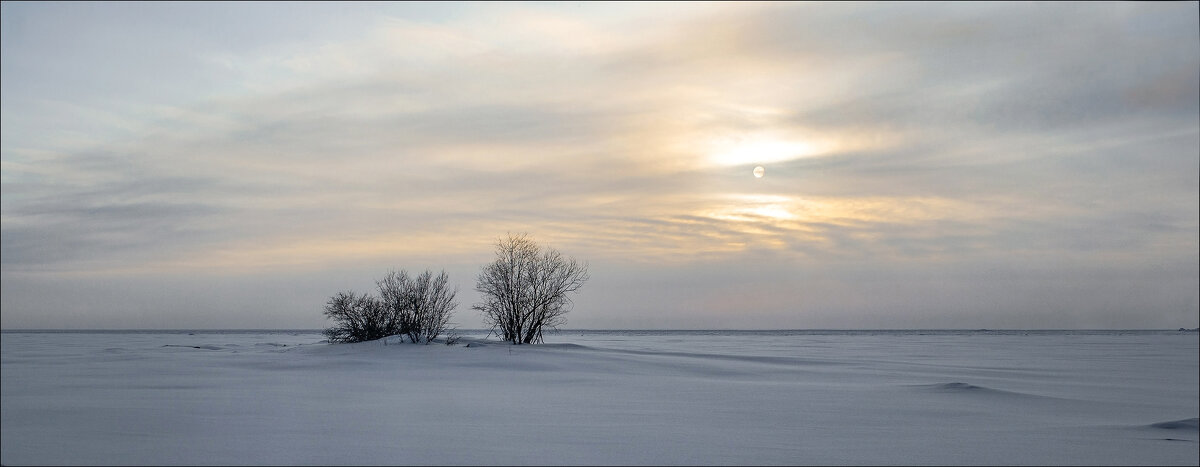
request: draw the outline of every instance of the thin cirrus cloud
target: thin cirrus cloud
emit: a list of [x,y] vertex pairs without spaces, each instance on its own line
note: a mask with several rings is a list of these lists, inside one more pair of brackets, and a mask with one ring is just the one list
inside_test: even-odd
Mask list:
[[[121,277],[132,291],[143,276],[307,274],[414,264],[455,267],[486,261],[494,237],[519,230],[599,265],[594,294],[580,300],[582,326],[731,326],[730,309],[741,309],[761,327],[964,325],[1139,326],[1143,319],[1095,296],[1116,281],[1146,285],[1125,296],[1149,297],[1158,324],[1195,310],[1194,292],[1170,289],[1162,300],[1146,291],[1197,277],[1198,71],[1196,4],[670,4],[311,5],[4,5],[3,268],[6,284],[26,284],[30,294],[70,278]],[[36,313],[36,301],[6,286],[4,326]],[[922,312],[921,300],[939,289],[946,302]],[[973,270],[1025,272],[1029,279],[1001,279]],[[1032,292],[1019,301],[997,291],[997,283]],[[1072,307],[1087,310],[1048,317],[1033,309]],[[109,44],[114,52],[97,59],[97,44]],[[281,309],[273,317],[309,324]],[[750,176],[756,164],[768,167],[764,178]],[[906,310],[882,319],[875,309]]]

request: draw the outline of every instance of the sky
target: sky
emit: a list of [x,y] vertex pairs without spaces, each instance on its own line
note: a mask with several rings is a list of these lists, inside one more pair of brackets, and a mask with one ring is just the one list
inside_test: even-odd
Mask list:
[[389,270],[445,270],[458,290],[457,327],[480,328],[474,279],[502,235],[525,232],[539,243],[589,263],[591,279],[575,297],[567,329],[1197,328],[1200,269],[1200,35],[1198,3],[745,3],[240,3],[65,3],[4,1],[2,7],[2,102],[0,106],[0,328],[316,329],[332,325],[321,313],[326,299],[340,291],[369,292]]

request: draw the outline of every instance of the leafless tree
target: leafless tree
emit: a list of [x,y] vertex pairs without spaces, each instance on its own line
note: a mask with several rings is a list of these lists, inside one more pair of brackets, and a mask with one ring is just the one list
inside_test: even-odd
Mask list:
[[485,322],[497,336],[515,344],[539,343],[543,341],[543,328],[555,329],[566,322],[565,314],[570,311],[572,302],[568,294],[577,292],[588,279],[587,263],[581,263],[551,248],[542,248],[525,234],[510,234],[496,243],[496,260],[482,268],[477,279],[476,290],[481,293],[483,301],[472,307],[482,313]]
[[382,338],[394,333],[391,314],[384,306],[383,302],[367,294],[359,295],[353,292],[341,292],[330,298],[325,306],[324,314],[335,321],[335,325],[325,330],[325,334],[331,342],[358,342]]
[[453,309],[458,305],[455,301],[457,289],[450,289],[448,285],[448,275],[443,271],[435,277],[429,269],[414,277],[402,270],[391,272],[377,283],[384,306],[394,318],[396,333],[406,335],[411,342],[428,344],[445,331]]

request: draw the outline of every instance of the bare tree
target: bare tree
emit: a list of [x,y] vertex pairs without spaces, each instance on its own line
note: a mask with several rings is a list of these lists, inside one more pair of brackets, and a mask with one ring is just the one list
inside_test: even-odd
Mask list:
[[351,291],[338,293],[325,304],[324,314],[335,321],[335,325],[323,331],[331,342],[358,342],[377,339],[393,334],[394,330],[390,323],[392,322],[391,314],[381,301],[367,294],[359,295]]
[[477,279],[476,290],[482,294],[482,303],[475,304],[472,308],[481,311],[485,322],[497,336],[515,344],[539,343],[543,341],[543,328],[555,329],[566,322],[565,314],[570,311],[572,302],[568,294],[577,292],[588,279],[587,263],[581,263],[551,248],[541,248],[526,234],[510,235],[498,241],[495,260],[482,268]]
[[458,304],[454,301],[458,289],[451,290],[448,285],[448,275],[443,271],[435,277],[429,269],[415,277],[409,276],[405,270],[391,272],[377,283],[384,306],[394,318],[396,333],[406,335],[412,343],[423,342],[427,344],[446,331],[452,311]]

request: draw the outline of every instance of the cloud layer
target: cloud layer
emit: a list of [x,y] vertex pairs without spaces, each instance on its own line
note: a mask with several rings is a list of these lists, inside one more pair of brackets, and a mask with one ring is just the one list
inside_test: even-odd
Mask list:
[[[345,287],[365,288],[388,268],[451,268],[469,304],[475,269],[490,257],[491,242],[507,231],[527,231],[543,242],[594,263],[593,283],[581,297],[571,325],[598,327],[1195,327],[1200,225],[1200,43],[1196,4],[876,4],[422,5],[140,5],[5,4],[3,18],[3,327],[139,327],[129,308],[144,308],[166,327],[317,327],[322,299]],[[278,301],[245,298],[264,286]],[[99,283],[114,291],[109,300],[93,300]],[[173,294],[194,297],[185,308],[171,304]],[[767,166],[766,178],[751,177],[755,165]],[[250,317],[223,310],[258,308]]]

